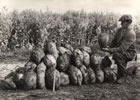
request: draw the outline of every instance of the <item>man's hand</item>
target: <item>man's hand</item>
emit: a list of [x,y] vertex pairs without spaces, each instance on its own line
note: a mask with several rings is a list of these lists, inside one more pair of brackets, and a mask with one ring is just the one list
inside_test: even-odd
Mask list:
[[102,51],[106,52],[110,52],[109,49],[110,48],[102,48]]

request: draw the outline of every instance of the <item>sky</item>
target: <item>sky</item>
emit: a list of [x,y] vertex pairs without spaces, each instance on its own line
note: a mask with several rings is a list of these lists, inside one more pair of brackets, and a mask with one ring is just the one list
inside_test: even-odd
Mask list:
[[0,0],[0,9],[1,11],[3,6],[4,8],[4,5],[7,9],[8,7],[8,11],[13,11],[11,10],[18,9],[20,11],[24,10],[25,9],[32,9],[46,11],[44,10],[49,9],[51,11],[59,13],[63,13],[69,10],[73,10],[78,11],[83,10],[87,12],[100,11],[104,11],[117,13],[126,14],[134,14],[132,15],[140,14],[140,0]]

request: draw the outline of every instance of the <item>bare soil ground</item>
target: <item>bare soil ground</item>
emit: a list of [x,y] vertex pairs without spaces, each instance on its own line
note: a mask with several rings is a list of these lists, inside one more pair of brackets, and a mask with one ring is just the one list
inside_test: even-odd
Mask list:
[[[108,83],[103,83],[101,84],[97,83],[93,85],[72,86],[71,85],[64,87],[60,87],[60,89],[54,92],[51,92],[53,91],[47,89],[45,90],[32,90],[28,91],[22,90],[1,90],[0,88],[0,100],[140,100],[140,75],[138,72],[137,76],[133,77],[128,77],[127,79],[127,83],[122,84]],[[20,66],[24,66],[24,65],[28,60],[30,53],[31,52],[24,52],[19,50],[15,52],[3,53],[0,54],[0,79],[1,79],[12,70],[14,70],[18,64],[19,67]]]

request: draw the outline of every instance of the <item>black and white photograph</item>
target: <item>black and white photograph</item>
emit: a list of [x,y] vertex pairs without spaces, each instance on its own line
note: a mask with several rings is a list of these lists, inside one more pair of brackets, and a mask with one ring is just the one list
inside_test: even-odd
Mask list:
[[0,0],[0,100],[140,100],[140,0]]

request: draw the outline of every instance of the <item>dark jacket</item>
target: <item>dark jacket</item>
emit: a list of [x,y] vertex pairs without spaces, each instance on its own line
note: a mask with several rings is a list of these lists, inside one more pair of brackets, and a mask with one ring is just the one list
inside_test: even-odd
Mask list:
[[136,35],[132,28],[133,27],[128,27],[127,29],[119,28],[116,33],[114,38],[110,46],[110,51],[113,53],[118,52],[123,53],[127,51],[132,51],[136,52],[135,43],[136,39]]

